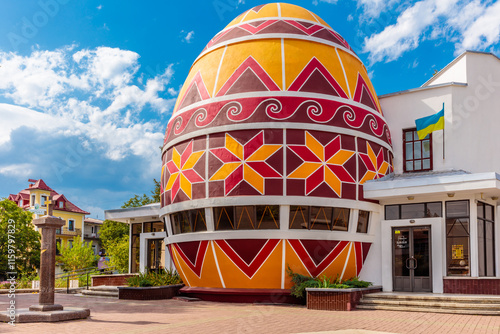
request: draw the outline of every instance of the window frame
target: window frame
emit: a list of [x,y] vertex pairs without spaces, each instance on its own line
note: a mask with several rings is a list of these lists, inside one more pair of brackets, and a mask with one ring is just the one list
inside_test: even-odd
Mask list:
[[[444,216],[443,213],[443,203],[439,201],[434,201],[430,202],[422,202],[410,203],[394,204],[390,204],[384,205],[384,220],[392,220],[411,219],[416,219],[437,218],[441,218]],[[424,211],[427,212],[428,206],[428,204],[436,204],[434,203],[439,203],[441,207],[441,211],[440,216],[436,217],[431,216],[429,217],[423,216],[425,217],[412,217],[402,218],[402,207],[406,205],[424,204]],[[390,207],[395,207],[397,206],[398,208],[398,218],[394,219],[387,219],[387,208]]]
[[[289,230],[300,230],[319,231],[342,232],[349,232],[349,226],[352,213],[350,208],[340,207],[317,206],[301,205],[291,205],[289,209],[289,217],[288,226]],[[295,222],[296,213],[292,215],[292,210],[296,210],[300,207],[302,211],[305,207],[307,210],[307,217],[303,216],[304,219],[307,219],[307,222],[304,221],[308,226],[300,228],[293,227]],[[327,225],[329,229],[321,228],[314,228],[315,223],[317,223],[312,220],[317,218],[321,211],[324,215],[329,220]],[[340,215],[335,216],[339,209],[344,212],[346,210],[347,214],[347,218],[345,226],[336,224]],[[326,209],[331,210],[329,217],[324,214]],[[314,212],[317,212],[315,217]]]
[[[477,210],[478,248],[483,247],[484,257],[482,260],[484,261],[484,273],[479,272],[480,267],[478,266],[478,277],[495,277],[496,273],[496,269],[495,242],[495,206],[484,202],[479,201],[477,204],[478,210]],[[487,223],[491,223],[493,229],[492,238],[492,242],[493,252],[489,255],[492,256],[493,272],[491,275],[488,275],[488,252],[486,240],[487,230]],[[483,244],[480,243],[479,238],[479,224],[481,220],[483,223]],[[486,207],[491,207],[491,211],[492,215],[491,220],[486,217]],[[482,205],[482,215],[480,218],[479,211],[479,206]],[[478,264],[481,261],[480,256],[480,252],[478,252]]]
[[[471,209],[469,200],[456,200],[452,201],[445,201],[445,230],[446,246],[445,256],[446,262],[445,271],[446,277],[471,277],[471,247],[470,249],[471,241]],[[448,219],[458,219],[456,220],[464,219],[468,220],[468,231],[464,229],[466,231],[468,244],[467,245],[467,250],[468,272],[465,274],[450,274],[450,260],[448,254],[451,247],[452,238],[465,238],[465,236],[449,236],[452,229],[448,230]],[[466,214],[455,214],[451,215],[448,211],[448,205],[459,202],[463,202],[467,203],[467,210]],[[460,224],[463,228],[463,221],[459,221]],[[464,250],[464,256],[465,254],[465,248]]]
[[48,201],[48,196],[46,195],[40,195],[40,205],[41,207],[45,207],[47,206],[46,202]]
[[[433,169],[433,146],[432,133],[428,134],[425,139],[419,140],[411,140],[412,143],[420,141],[421,143],[428,138],[429,142],[430,154],[430,168],[426,169],[423,168],[423,160],[428,158],[422,158],[423,154],[422,154],[420,159],[414,159],[414,152],[413,155],[413,159],[407,160],[406,155],[406,133],[410,132],[414,132],[413,137],[416,132],[416,128],[411,128],[407,129],[403,129],[402,132],[403,159],[403,171],[406,173],[411,173],[415,172],[416,173],[432,171]],[[417,160],[421,161],[422,168],[418,170],[412,169],[414,170],[407,170],[406,162],[411,160],[413,163]],[[421,145],[421,153],[423,153],[422,149],[424,145]]]
[[75,220],[73,219],[68,219],[68,231],[74,232],[75,230]]

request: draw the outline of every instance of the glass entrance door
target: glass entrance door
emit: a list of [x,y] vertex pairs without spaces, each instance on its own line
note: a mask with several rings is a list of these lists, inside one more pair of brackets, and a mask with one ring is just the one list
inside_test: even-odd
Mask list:
[[393,291],[418,292],[432,292],[431,259],[430,226],[421,227],[401,227],[392,229],[393,251]]
[[149,253],[147,259],[147,267],[149,271],[159,272],[159,270],[164,268],[165,258],[165,253],[164,242],[163,244],[164,239],[148,239],[148,251]]

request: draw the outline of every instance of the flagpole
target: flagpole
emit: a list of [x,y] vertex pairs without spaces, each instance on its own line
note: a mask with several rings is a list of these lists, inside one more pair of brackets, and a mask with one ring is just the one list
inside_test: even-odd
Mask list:
[[445,160],[445,125],[444,108],[444,102],[443,104],[443,160]]

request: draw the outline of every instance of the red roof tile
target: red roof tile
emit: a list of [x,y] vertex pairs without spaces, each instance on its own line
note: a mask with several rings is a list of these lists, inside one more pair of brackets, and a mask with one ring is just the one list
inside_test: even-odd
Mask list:
[[29,209],[29,201],[30,190],[38,189],[43,190],[50,191],[51,196],[54,201],[64,201],[64,207],[59,209],[58,204],[54,205],[54,210],[70,212],[78,213],[86,215],[89,215],[90,213],[83,210],[78,207],[67,199],[63,194],[59,194],[51,188],[41,179],[36,180],[30,179],[27,181],[33,183],[28,186],[30,187],[20,191],[17,195],[13,194],[10,194],[8,199],[13,201],[18,204],[21,199],[28,201],[22,208]]

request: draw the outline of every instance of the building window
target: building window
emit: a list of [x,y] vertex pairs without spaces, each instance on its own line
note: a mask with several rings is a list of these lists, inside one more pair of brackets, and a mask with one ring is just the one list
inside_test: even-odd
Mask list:
[[63,208],[64,204],[64,202],[63,201],[59,201],[59,208]]
[[23,207],[23,199],[21,199],[19,203],[19,207]]
[[463,201],[454,201],[446,202],[446,247],[447,269],[447,276],[470,276],[470,256],[469,243],[470,239],[469,216],[469,201],[465,200]]
[[131,227],[132,231],[131,232],[131,238],[132,236],[130,243],[131,250],[130,271],[131,273],[135,273],[139,271],[140,248],[140,235],[142,232],[142,223],[133,223]]
[[61,239],[56,239],[56,255],[60,255],[60,251],[62,244]]
[[70,220],[72,219],[68,220],[68,231],[74,231],[74,220]]
[[367,233],[368,229],[369,217],[369,211],[359,210],[358,220],[357,227],[357,233]]
[[274,229],[279,229],[279,206],[269,205],[265,206],[246,206],[224,207],[218,207],[214,208],[215,230],[233,230]]
[[478,232],[478,262],[479,276],[495,276],[495,256],[494,252],[495,248],[494,243],[494,207],[490,205],[480,202],[478,202],[477,210]]
[[97,249],[96,245],[92,245],[92,250],[94,255],[97,255]]
[[47,196],[45,195],[41,195],[41,206],[44,207],[46,206]]
[[433,169],[432,162],[432,134],[427,135],[423,140],[419,140],[416,129],[410,129],[408,130],[403,130],[403,150],[404,162],[403,164],[404,172],[414,172],[429,171]]
[[30,205],[33,206],[35,205],[36,197],[35,193],[34,195],[33,193],[31,196],[31,201]]
[[442,202],[429,202],[427,203],[418,203],[406,204],[386,205],[385,208],[385,220],[410,219],[427,218],[438,217],[442,217]]
[[205,209],[196,209],[194,210],[184,211],[178,212],[171,214],[172,233],[175,234],[207,231],[206,221],[205,216]]
[[305,206],[290,206],[290,214],[289,229],[328,230],[348,231],[349,217],[350,210],[345,208]]
[[73,240],[70,240],[68,241],[69,249],[71,249],[73,248]]
[[143,228],[143,233],[159,232],[163,232],[165,227],[163,222],[145,222]]

